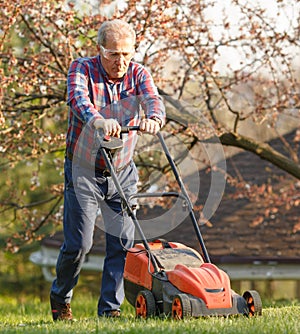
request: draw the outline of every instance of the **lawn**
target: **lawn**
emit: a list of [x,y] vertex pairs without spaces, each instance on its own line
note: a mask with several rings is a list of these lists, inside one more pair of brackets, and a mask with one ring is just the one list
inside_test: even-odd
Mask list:
[[[98,319],[96,311],[99,286],[99,279],[93,274],[83,273],[75,292],[72,304],[73,314],[77,321],[70,323],[61,322],[53,323],[51,316],[49,298],[50,283],[45,281],[38,268],[24,261],[15,260],[16,256],[10,256],[6,262],[9,266],[5,272],[4,262],[0,262],[0,333],[43,333],[59,333],[63,334],[90,333],[140,333],[150,334],[160,333],[169,334],[173,333],[184,334],[194,333],[227,334],[251,333],[256,334],[300,334],[300,301],[292,301],[292,297],[273,298],[277,302],[267,302],[267,296],[262,292],[263,312],[261,317],[249,318],[241,316],[235,317],[216,317],[182,320],[184,321],[176,321],[168,318],[136,319],[134,313],[134,308],[126,302],[122,306],[122,319]],[[281,282],[280,287],[284,291],[289,289],[289,284]],[[248,290],[249,286],[242,286],[241,291]],[[258,291],[264,291],[263,286],[258,286]]]
[[73,313],[77,321],[69,323],[63,322],[52,322],[48,301],[42,302],[35,300],[18,301],[8,297],[1,298],[0,303],[0,333],[68,333],[72,334],[79,333],[147,333],[151,334],[160,333],[168,334],[175,333],[212,333],[230,333],[235,334],[242,333],[265,334],[263,333],[278,334],[287,333],[295,334],[300,333],[300,302],[289,302],[264,305],[262,317],[249,318],[241,316],[224,318],[222,317],[214,317],[194,319],[189,319],[181,321],[176,321],[168,318],[136,319],[134,315],[134,309],[126,301],[122,307],[122,317],[119,319],[106,319],[98,318],[96,314],[96,308],[97,302],[96,297],[86,295],[75,298],[72,304]]

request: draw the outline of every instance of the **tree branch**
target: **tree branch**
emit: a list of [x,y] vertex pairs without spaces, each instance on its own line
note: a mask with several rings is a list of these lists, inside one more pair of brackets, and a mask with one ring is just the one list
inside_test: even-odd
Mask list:
[[261,158],[270,162],[300,180],[300,166],[292,160],[288,158],[272,148],[271,146],[266,143],[258,142],[250,138],[231,132],[222,134],[219,138],[223,145],[232,146],[238,147],[255,154]]
[[[283,155],[279,152],[274,149],[266,143],[257,141],[251,138],[243,136],[234,132],[227,132],[218,137],[222,145],[238,147],[255,154],[261,158],[268,161],[283,170],[292,175],[298,179],[300,179],[300,166],[292,160]],[[158,89],[160,94],[162,94],[166,100],[176,109],[179,111],[185,110],[185,108],[180,101],[174,99],[161,89]],[[171,116],[173,121],[174,121],[181,125],[188,126],[188,121],[187,117],[181,119],[176,116],[174,117]],[[191,115],[191,118],[195,124],[196,120],[195,116]]]

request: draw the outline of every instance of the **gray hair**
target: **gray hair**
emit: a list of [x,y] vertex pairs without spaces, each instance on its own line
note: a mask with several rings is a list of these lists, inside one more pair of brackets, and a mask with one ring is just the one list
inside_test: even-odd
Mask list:
[[98,31],[97,43],[100,45],[106,46],[106,45],[108,38],[113,38],[117,39],[130,38],[132,39],[133,45],[135,45],[136,39],[136,34],[133,28],[126,22],[122,20],[118,19],[114,19],[114,20],[105,21],[100,27]]

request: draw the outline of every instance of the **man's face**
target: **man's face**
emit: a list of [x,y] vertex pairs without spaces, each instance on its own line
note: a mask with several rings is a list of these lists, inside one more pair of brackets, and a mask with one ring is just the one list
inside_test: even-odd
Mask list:
[[123,77],[127,70],[134,53],[134,46],[130,38],[118,40],[114,38],[109,38],[105,46],[98,46],[98,50],[100,54],[102,64],[110,79],[115,80],[113,79],[118,79]]

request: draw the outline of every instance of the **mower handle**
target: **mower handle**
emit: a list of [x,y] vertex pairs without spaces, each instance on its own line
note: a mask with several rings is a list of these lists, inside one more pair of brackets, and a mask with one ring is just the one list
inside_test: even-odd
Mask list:
[[121,133],[129,133],[131,131],[138,131],[140,129],[139,126],[122,126],[121,129]]

